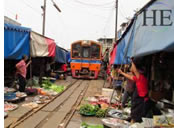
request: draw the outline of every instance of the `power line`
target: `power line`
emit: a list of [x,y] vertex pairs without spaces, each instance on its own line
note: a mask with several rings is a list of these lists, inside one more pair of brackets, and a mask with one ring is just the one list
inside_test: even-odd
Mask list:
[[123,13],[121,9],[122,8],[118,8],[120,13],[123,18],[127,18],[126,17]]
[[[111,11],[106,22],[105,21],[105,26],[104,26],[102,34],[105,34],[106,28],[109,23],[109,20],[113,17],[111,17],[113,14],[114,10],[111,10]],[[114,7],[114,9],[115,9],[115,8]]]
[[[107,17],[97,14],[95,14],[92,12],[88,11],[88,9],[83,9],[82,11],[86,12],[98,17],[107,18]],[[76,6],[72,4],[70,4],[67,2],[64,1],[66,0],[62,1],[65,2],[63,4],[68,6],[72,8],[76,8]],[[109,9],[111,10],[115,9],[113,8],[115,7],[111,8]]]
[[124,15],[125,13],[127,17],[128,16],[127,13],[124,8],[120,0],[120,7],[123,9]]
[[73,0],[76,2],[84,5],[91,6],[96,6],[94,7],[99,6],[104,6],[112,4],[114,4],[114,1],[102,4],[95,4],[87,3],[77,0]]
[[14,15],[16,15],[14,12],[9,9],[6,8],[5,10],[6,10],[10,13]]
[[80,4],[84,6],[89,6],[95,8],[105,9],[109,9],[113,7],[114,6],[114,2],[110,2],[109,1],[110,5],[111,6],[107,5],[107,3],[99,5],[98,4],[94,4],[82,2],[78,0],[72,0],[78,4]]
[[41,15],[41,12],[38,10],[32,7],[31,5],[26,2],[26,0],[22,0],[22,1],[26,6],[30,8],[37,13]]

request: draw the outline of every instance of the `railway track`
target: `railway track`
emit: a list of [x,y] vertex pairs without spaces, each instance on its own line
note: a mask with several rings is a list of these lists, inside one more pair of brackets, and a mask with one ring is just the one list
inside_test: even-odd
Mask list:
[[89,85],[89,81],[87,80],[77,80],[68,88],[61,94],[56,97],[56,98],[46,105],[44,105],[44,106],[33,113],[27,116],[20,121],[10,126],[12,128],[49,128],[66,127],[66,125],[72,116],[76,109],[76,107],[79,104]]

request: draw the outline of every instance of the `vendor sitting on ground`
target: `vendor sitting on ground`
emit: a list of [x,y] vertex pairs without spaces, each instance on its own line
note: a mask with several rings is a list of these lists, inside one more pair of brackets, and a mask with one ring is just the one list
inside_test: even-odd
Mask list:
[[26,64],[27,59],[28,61],[28,57],[25,55],[23,55],[22,60],[18,63],[16,65],[16,70],[17,68],[16,74],[19,81],[19,91],[21,92],[25,92],[26,80],[27,68],[31,62],[31,60]]
[[135,81],[136,85],[136,87],[133,93],[132,99],[131,114],[131,123],[137,122],[141,122],[142,121],[142,117],[145,117],[146,116],[149,109],[148,108],[148,81],[146,77],[142,74],[140,70],[138,70],[133,62],[132,61],[132,65],[130,70],[133,74],[134,75],[127,74],[123,72],[119,68],[118,73],[119,73],[126,77],[127,78],[133,81]]

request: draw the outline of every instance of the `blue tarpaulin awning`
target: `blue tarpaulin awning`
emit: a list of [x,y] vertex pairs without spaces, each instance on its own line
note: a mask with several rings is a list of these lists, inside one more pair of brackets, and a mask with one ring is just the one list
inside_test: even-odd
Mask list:
[[[125,52],[128,58],[129,57],[139,57],[148,55],[156,53],[163,51],[168,51],[166,52],[174,51],[174,36],[173,38],[174,30],[174,1],[172,0],[153,0],[149,2],[148,6],[146,6],[137,14],[135,14],[135,18],[132,20],[134,24],[129,25],[132,26],[126,30],[126,31],[119,41],[118,44],[122,44],[123,39],[125,40],[126,48],[124,49],[129,49]],[[156,26],[153,26],[155,20],[147,18],[146,20],[146,26],[144,26],[144,11],[146,11],[146,13],[147,17],[152,17],[153,15],[153,10],[156,10],[157,15],[156,16]],[[167,24],[172,23],[172,25],[170,26],[161,26],[161,12],[160,10],[164,11],[164,17],[166,17],[170,16],[170,20],[167,18],[163,18],[163,23]]]
[[55,61],[59,63],[67,63],[66,58],[67,52],[65,50],[60,47],[56,45],[56,50]]
[[20,27],[22,26],[17,26],[10,24],[4,24],[4,58],[7,59],[21,59],[24,54],[28,56],[29,56],[30,52],[30,47],[29,43],[30,39],[30,33],[31,29],[30,28]]
[[70,58],[70,52],[68,51],[66,55],[66,62],[69,63],[70,63],[71,59]]

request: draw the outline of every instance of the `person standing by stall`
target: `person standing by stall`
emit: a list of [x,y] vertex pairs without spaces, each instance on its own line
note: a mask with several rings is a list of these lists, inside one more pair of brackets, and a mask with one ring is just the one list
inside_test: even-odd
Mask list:
[[117,65],[113,65],[113,68],[111,72],[112,84],[114,90],[116,90],[117,96],[119,99],[121,96],[121,86],[123,81],[123,77],[120,77],[118,73],[119,66]]
[[118,71],[118,73],[122,74],[125,77],[133,81],[135,81],[136,85],[136,87],[133,93],[132,99],[131,114],[131,123],[137,122],[141,122],[142,121],[142,117],[145,117],[147,115],[148,109],[148,99],[149,101],[148,94],[148,81],[146,77],[144,76],[140,70],[139,71],[133,62],[132,61],[132,65],[130,71],[134,74],[132,75],[124,73],[120,68]]
[[[127,101],[128,101],[129,97],[132,98],[133,93],[135,88],[135,82],[129,79],[126,79],[126,85],[124,87],[124,91],[122,101],[122,108],[124,108]],[[132,75],[132,73],[130,72],[127,73],[130,75]]]
[[106,72],[107,68],[109,61],[109,48],[107,48],[104,53],[103,56],[104,69]]
[[18,63],[16,65],[17,72],[16,73],[17,77],[19,81],[19,91],[21,92],[25,92],[26,80],[27,68],[29,65],[30,63],[31,65],[31,60],[26,64],[27,59],[28,61],[28,57],[25,55],[23,55],[22,60]]

